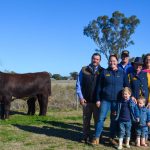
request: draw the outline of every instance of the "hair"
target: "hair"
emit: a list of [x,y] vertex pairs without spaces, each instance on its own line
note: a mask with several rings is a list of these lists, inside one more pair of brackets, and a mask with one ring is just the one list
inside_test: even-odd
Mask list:
[[145,55],[143,60],[144,64],[144,67],[146,67],[146,60],[149,55],[150,57],[150,53],[149,53]]
[[124,89],[123,87],[122,93],[127,92],[131,95],[132,93],[131,89],[127,87],[125,87]]
[[137,103],[138,102],[142,100],[144,104],[146,104],[146,100],[142,95],[141,97],[137,99]]
[[95,56],[99,56],[101,61],[101,55],[98,53],[94,53],[91,58],[92,60],[94,57]]
[[114,57],[115,57],[118,62],[118,56],[115,54],[111,54],[109,57],[109,62],[111,58]]

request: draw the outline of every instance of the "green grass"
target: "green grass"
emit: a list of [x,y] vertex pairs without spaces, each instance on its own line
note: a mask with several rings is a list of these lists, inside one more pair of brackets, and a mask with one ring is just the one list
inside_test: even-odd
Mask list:
[[[101,144],[95,147],[86,144],[80,143],[80,140],[82,136],[82,111],[65,111],[51,110],[48,114],[48,115],[43,117],[37,115],[33,116],[29,116],[21,114],[16,113],[16,114],[11,115],[9,120],[0,120],[0,149],[3,150],[61,150],[101,150],[109,150],[114,149],[111,145],[107,146],[103,144]],[[110,125],[109,124],[109,119],[107,119],[105,125],[106,126]],[[133,145],[131,149],[136,150],[137,148],[136,149]]]

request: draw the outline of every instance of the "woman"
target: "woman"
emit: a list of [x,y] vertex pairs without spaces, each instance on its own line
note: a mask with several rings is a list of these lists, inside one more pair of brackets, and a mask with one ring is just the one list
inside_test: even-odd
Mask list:
[[[133,63],[132,61],[133,68],[133,72],[132,72],[128,74],[128,78],[131,90],[132,90],[132,99],[136,99],[136,100],[140,98],[140,97],[144,97],[147,101],[148,99],[148,87],[147,74],[141,70],[143,70],[143,59],[140,57],[136,57],[134,61]],[[136,138],[136,134],[135,130],[136,126],[136,123],[132,123],[132,127],[131,138],[134,140]]]
[[[148,53],[144,58],[144,70],[143,71],[147,73],[148,85],[148,95],[149,93],[148,100],[148,105],[147,105],[149,109],[150,107],[150,53]],[[150,141],[150,123],[149,126],[149,133],[148,138]]]
[[149,53],[145,56],[144,61],[144,70],[142,71],[147,72],[148,86],[148,92],[149,90],[148,94],[149,92],[148,102],[148,106],[150,109],[150,53]]
[[[121,98],[121,92],[124,86],[128,86],[128,83],[127,78],[123,70],[119,69],[118,68],[118,59],[116,55],[111,55],[109,58],[109,65],[108,69],[102,71],[101,75],[99,77],[99,81],[97,87],[97,94],[96,103],[97,107],[100,107],[99,117],[98,121],[96,125],[95,137],[92,142],[92,144],[99,144],[99,138],[101,135],[103,128],[104,122],[108,112],[111,110],[111,114],[110,117],[111,121],[110,128],[110,135],[112,140],[113,139],[115,136],[116,131],[115,129],[117,125],[115,120],[116,114],[115,115],[118,100],[122,99]],[[112,141],[111,139],[111,143]]]

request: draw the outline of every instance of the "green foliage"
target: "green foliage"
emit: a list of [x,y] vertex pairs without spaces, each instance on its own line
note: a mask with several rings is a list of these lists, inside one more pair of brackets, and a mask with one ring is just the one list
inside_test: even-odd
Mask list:
[[84,29],[84,35],[91,38],[95,43],[98,47],[98,49],[96,49],[96,51],[102,53],[108,59],[110,54],[117,54],[120,59],[121,52],[130,45],[133,45],[134,43],[132,39],[131,41],[131,36],[135,31],[136,28],[140,22],[140,20],[134,15],[127,17],[122,13],[118,11],[114,11],[116,12],[112,13],[112,17],[110,19],[108,16],[104,15],[105,16],[100,16],[96,19],[90,22]]
[[63,77],[59,74],[53,74],[52,77],[53,78],[57,80],[61,80],[62,78]]
[[78,76],[78,72],[71,72],[70,74],[74,81],[75,80],[76,80]]

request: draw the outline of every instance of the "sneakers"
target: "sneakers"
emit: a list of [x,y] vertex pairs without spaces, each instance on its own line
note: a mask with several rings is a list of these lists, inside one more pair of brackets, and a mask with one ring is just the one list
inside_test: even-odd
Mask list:
[[141,146],[147,147],[146,141],[145,138],[141,138]]
[[126,148],[130,148],[129,141],[130,143],[130,137],[127,137],[126,140]]
[[130,148],[130,145],[128,144],[124,145],[127,147],[125,148]]
[[123,140],[123,138],[119,138],[119,145],[117,149],[120,150],[122,150],[123,146],[122,148]]
[[137,137],[136,142],[136,146],[139,147],[140,147],[140,139],[141,138]]
[[118,146],[117,150],[118,148],[118,150],[122,150],[123,148],[121,144],[120,146]]
[[[119,145],[117,149],[120,150],[124,149],[123,148],[122,144],[123,146],[123,138],[119,138]],[[130,138],[128,138],[130,137],[126,138],[126,148],[130,148],[129,141],[130,143]]]

